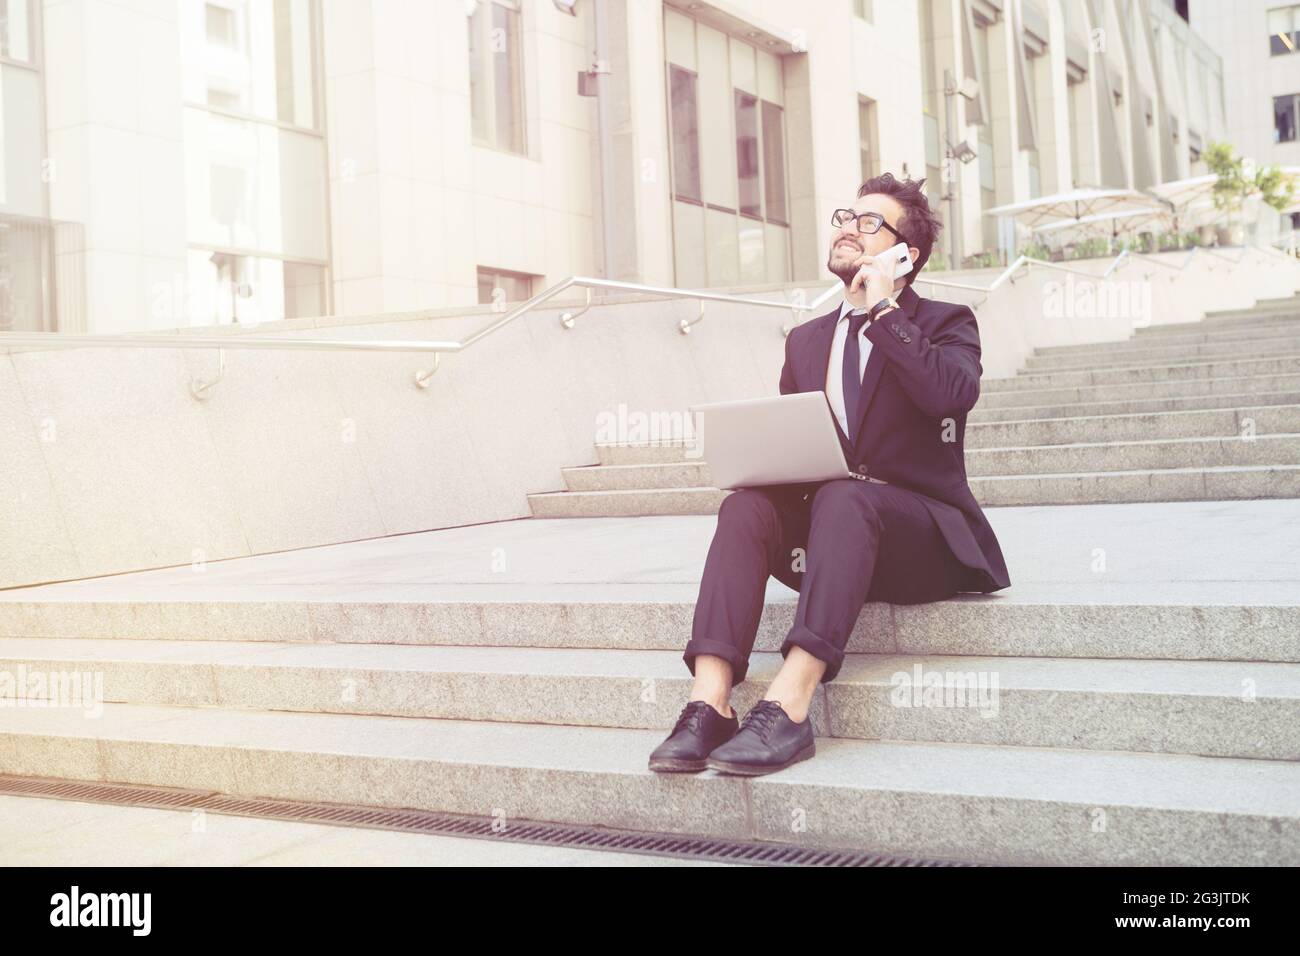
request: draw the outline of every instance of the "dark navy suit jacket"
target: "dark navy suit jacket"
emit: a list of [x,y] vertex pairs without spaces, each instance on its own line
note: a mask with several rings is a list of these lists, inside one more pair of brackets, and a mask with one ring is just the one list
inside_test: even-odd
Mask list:
[[[957,559],[969,570],[962,591],[992,592],[1011,585],[997,537],[968,486],[964,460],[964,434],[967,413],[977,402],[982,372],[980,340],[975,316],[968,306],[922,298],[908,285],[895,296],[900,308],[881,315],[864,333],[872,345],[863,377],[856,442],[851,443],[836,420],[835,425],[850,469],[919,493]],[[780,393],[824,390],[831,347],[840,312],[839,303],[831,312],[795,327],[786,338]]]

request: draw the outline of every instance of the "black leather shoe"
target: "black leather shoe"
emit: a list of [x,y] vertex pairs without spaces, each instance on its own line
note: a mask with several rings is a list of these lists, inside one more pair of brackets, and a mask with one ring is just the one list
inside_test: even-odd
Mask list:
[[734,711],[731,717],[724,717],[710,704],[704,701],[690,701],[685,705],[669,737],[652,752],[649,759],[649,769],[656,771],[701,771],[705,769],[707,757],[713,749],[736,734],[739,728],[739,720]]
[[814,735],[810,715],[801,723],[793,722],[778,701],[760,700],[746,715],[738,733],[710,753],[706,764],[708,768],[730,774],[759,775],[775,772],[815,755]]

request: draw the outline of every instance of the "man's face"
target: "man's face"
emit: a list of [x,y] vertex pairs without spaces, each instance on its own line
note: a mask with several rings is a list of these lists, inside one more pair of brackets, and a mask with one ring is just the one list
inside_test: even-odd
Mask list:
[[[858,270],[857,262],[864,255],[877,255],[896,245],[900,240],[883,225],[875,234],[863,234],[858,231],[856,221],[852,221],[833,230],[827,266],[828,270],[848,285]],[[882,194],[869,194],[856,199],[852,205],[842,208],[850,208],[857,214],[869,212],[879,213],[888,225],[900,230],[898,224],[904,209],[893,197]]]

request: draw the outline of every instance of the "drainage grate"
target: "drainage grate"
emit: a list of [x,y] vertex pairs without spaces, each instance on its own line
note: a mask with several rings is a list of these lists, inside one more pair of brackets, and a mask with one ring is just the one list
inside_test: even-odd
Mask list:
[[590,849],[697,860],[769,865],[827,867],[962,867],[983,865],[956,861],[915,859],[853,850],[612,829],[584,825],[529,821],[510,823],[505,831],[494,830],[495,818],[415,809],[393,809],[230,796],[216,793],[136,785],[71,781],[0,774],[0,795],[39,797],[156,809],[198,809],[218,814],[442,835],[567,848]]

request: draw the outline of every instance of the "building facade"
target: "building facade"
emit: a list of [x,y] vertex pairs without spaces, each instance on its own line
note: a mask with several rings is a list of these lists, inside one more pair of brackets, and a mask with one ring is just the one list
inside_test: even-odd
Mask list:
[[1282,0],[1238,0],[1230,5],[1203,1],[1190,3],[1190,20],[1194,29],[1207,40],[1222,60],[1226,78],[1224,86],[1227,121],[1226,137],[1238,147],[1240,153],[1260,164],[1300,167],[1300,5]]
[[[824,279],[831,210],[852,200],[862,179],[881,171],[921,178],[956,230],[962,264],[989,262],[1005,242],[987,208],[1082,186],[1145,186],[1196,173],[1200,148],[1225,132],[1221,61],[1172,3],[1161,0],[490,0],[0,0],[0,191],[0,327],[104,332],[520,301],[575,273],[679,287],[720,287]],[[964,161],[947,159],[948,145],[964,145]],[[952,262],[946,238],[934,264]]]

